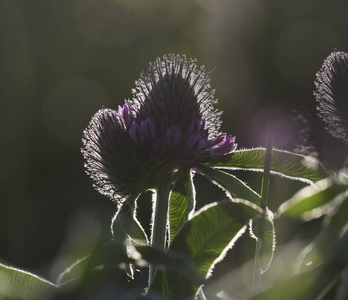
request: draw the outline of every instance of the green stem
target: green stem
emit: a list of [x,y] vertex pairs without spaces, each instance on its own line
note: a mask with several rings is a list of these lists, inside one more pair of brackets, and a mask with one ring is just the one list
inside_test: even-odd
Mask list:
[[269,190],[270,176],[271,164],[272,152],[274,135],[273,130],[273,123],[272,110],[271,107],[269,112],[268,129],[267,134],[266,151],[264,165],[264,169],[262,182],[261,193],[261,208],[266,210],[268,201],[269,195]]
[[258,262],[258,256],[259,242],[260,241],[256,240],[255,250],[254,263],[253,275],[252,282],[252,289],[253,295],[256,295],[256,291],[257,293],[259,289],[260,278],[261,274],[259,268],[260,268]]
[[[274,136],[273,127],[273,123],[272,108],[269,109],[268,127],[267,132],[266,151],[264,165],[264,169],[262,181],[261,192],[261,205],[260,205],[263,210],[267,209],[268,200],[269,196],[270,172],[271,168],[272,152]],[[255,253],[254,263],[253,278],[253,282],[252,287],[254,296],[256,292],[260,287],[261,274],[259,264],[259,242],[260,241],[256,240]]]
[[[151,242],[151,246],[160,250],[165,251],[167,242],[167,233],[168,215],[169,201],[172,188],[170,184],[162,184],[157,190],[156,196],[156,200],[153,215],[152,231]],[[149,277],[149,288],[156,274],[157,268],[151,265],[150,264]]]
[[202,287],[200,287],[198,291],[198,296],[199,300],[207,300],[207,299],[203,291]]

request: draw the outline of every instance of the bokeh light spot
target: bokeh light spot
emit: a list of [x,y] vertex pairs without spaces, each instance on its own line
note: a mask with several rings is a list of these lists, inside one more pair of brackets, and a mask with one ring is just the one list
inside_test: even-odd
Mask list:
[[45,128],[54,138],[63,143],[74,145],[80,145],[83,131],[94,113],[103,106],[108,106],[109,102],[108,98],[102,88],[94,82],[80,78],[70,78],[55,85],[48,93],[46,98],[43,103],[42,112],[42,116]]
[[313,84],[314,76],[320,65],[324,57],[333,50],[341,45],[340,40],[334,29],[327,25],[308,20],[292,24],[282,32],[277,42],[275,49],[275,61],[279,72],[284,79],[290,84],[297,87],[304,87]]
[[130,40],[129,24],[130,20],[130,15],[129,17],[130,10],[125,7],[125,2],[121,1],[107,0],[90,1],[80,0],[75,0],[75,14],[79,29],[89,40],[99,45],[106,46],[117,46],[129,44]]

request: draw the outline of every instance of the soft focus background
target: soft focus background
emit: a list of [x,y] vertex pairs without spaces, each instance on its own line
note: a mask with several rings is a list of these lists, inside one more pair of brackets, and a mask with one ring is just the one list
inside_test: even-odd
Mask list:
[[[0,0],[1,50],[0,54],[1,96],[0,122],[1,126],[0,169],[1,202],[0,207],[0,261],[43,275],[52,280],[75,259],[68,253],[83,252],[93,241],[93,237],[109,235],[110,221],[116,209],[116,205],[93,190],[91,180],[85,175],[80,150],[82,133],[94,113],[102,107],[115,108],[131,95],[131,91],[138,76],[156,57],[171,53],[187,54],[211,70],[212,85],[219,100],[218,108],[224,110],[222,131],[236,135],[240,149],[265,145],[269,104],[273,106],[275,113],[275,144],[277,148],[299,151],[316,155],[331,168],[340,168],[347,149],[324,131],[323,124],[317,119],[313,94],[315,75],[325,58],[334,50],[348,52],[347,17],[348,2],[327,0],[260,1],[242,0],[180,0],[174,1],[152,0],[34,0],[30,1]],[[271,207],[276,208],[302,185],[275,178],[271,183]],[[204,179],[196,175],[198,206],[221,199],[224,195],[215,188],[207,186]],[[237,247],[227,257],[231,264],[223,263],[216,267],[217,275],[251,257]],[[140,201],[140,217],[146,227],[149,220],[151,204],[149,194]],[[239,173],[254,189],[259,190],[260,176],[247,177]],[[293,234],[289,228],[280,228],[278,234],[279,244]],[[254,245],[246,235],[243,246],[254,252]]]

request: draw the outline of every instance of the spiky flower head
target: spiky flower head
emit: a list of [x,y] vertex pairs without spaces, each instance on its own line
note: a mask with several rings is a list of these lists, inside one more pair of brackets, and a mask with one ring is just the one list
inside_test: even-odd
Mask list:
[[124,105],[117,110],[103,109],[97,112],[84,132],[82,152],[86,161],[87,172],[93,180],[97,190],[115,200],[121,200],[127,195],[139,193],[147,189],[155,188],[160,180],[175,181],[182,168],[192,168],[194,163],[205,161],[210,158],[233,152],[236,148],[235,137],[223,133],[219,133],[221,112],[213,108],[217,101],[214,97],[214,91],[210,89],[210,80],[203,67],[198,68],[195,60],[177,55],[169,55],[150,63],[147,73],[142,73],[133,90],[133,99],[125,101]]
[[328,132],[335,137],[340,139],[348,144],[348,54],[343,52],[332,52],[325,60],[319,72],[317,73],[316,78],[314,95],[318,103],[317,107],[319,116],[324,120]]

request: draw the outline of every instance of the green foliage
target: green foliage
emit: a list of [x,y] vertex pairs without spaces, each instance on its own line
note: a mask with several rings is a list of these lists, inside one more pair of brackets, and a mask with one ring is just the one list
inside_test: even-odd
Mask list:
[[[193,216],[184,226],[174,239],[168,250],[184,253],[188,256],[198,274],[203,277],[208,277],[211,273],[214,266],[218,262],[223,258],[227,250],[231,248],[235,242],[245,230],[246,226],[250,219],[261,213],[257,207],[242,201],[242,202],[235,203],[230,200],[224,200],[204,207]],[[162,294],[171,299],[188,299],[196,294],[199,287],[197,283],[175,273],[166,270],[161,272],[157,275],[151,288],[161,290]]]
[[[266,149],[251,149],[238,151],[205,165],[194,165],[197,170],[215,184],[225,191],[227,196],[233,200],[240,198],[245,199],[243,203],[234,203],[230,201],[226,201],[206,207],[188,221],[188,198],[192,197],[192,192],[190,178],[186,177],[177,182],[178,191],[174,190],[172,197],[174,205],[170,211],[170,225],[178,234],[171,233],[170,238],[172,242],[169,249],[188,254],[195,268],[201,276],[207,277],[216,263],[221,260],[226,252],[245,228],[247,220],[253,219],[252,234],[258,240],[256,254],[261,274],[267,271],[273,258],[275,246],[275,235],[273,215],[269,210],[266,214],[256,207],[261,205],[261,196],[243,182],[231,174],[218,170],[218,168],[256,170],[263,171]],[[271,172],[288,178],[311,182],[325,177],[324,171],[310,158],[284,151],[273,150],[270,165]],[[158,273],[151,289],[157,289],[170,299],[180,299],[190,297],[197,292],[199,285],[167,269],[165,269]],[[248,209],[254,210],[252,214],[245,217]],[[239,210],[238,215],[233,213]]]
[[291,276],[284,276],[284,274],[276,274],[278,275],[274,280],[272,286],[263,291],[262,290],[257,293],[252,297],[247,299],[252,300],[276,300],[280,299],[285,300],[298,300],[317,299],[313,295],[311,289],[313,285],[318,278],[317,274],[314,272],[309,272]]
[[[309,182],[314,182],[324,178],[326,175],[324,171],[319,164],[314,158],[280,150],[272,149],[271,173],[277,174],[293,179]],[[262,171],[264,167],[264,163],[266,152],[266,148],[256,148],[250,149],[238,150],[217,160],[213,160],[206,164],[213,167],[230,169],[235,170],[239,170]]]
[[284,217],[301,218],[308,220],[319,217],[334,208],[336,204],[333,200],[338,196],[344,192],[348,190],[348,183],[339,181],[334,178],[326,178],[314,184],[316,186],[308,186],[302,189],[297,193],[290,199],[281,205],[278,210],[278,214]]
[[[281,205],[278,211],[278,215],[282,217],[287,217],[309,220],[325,215],[322,224],[321,230],[317,237],[300,253],[297,269],[302,272],[315,268],[325,262],[332,260],[339,253],[338,257],[347,257],[346,252],[341,250],[345,240],[344,237],[348,227],[348,179],[343,172],[341,174],[320,180],[315,186],[309,186],[304,188],[297,193],[290,199]],[[343,263],[348,265],[348,259]]]
[[71,284],[76,284],[76,280],[78,280],[82,278],[83,274],[86,270],[88,262],[89,256],[85,256],[77,260],[70,266],[63,271],[59,276],[57,280],[57,285],[60,286],[65,286]]
[[146,245],[148,244],[148,239],[146,234],[144,230],[139,222],[135,216],[135,202],[137,197],[131,197],[124,202],[117,212],[112,220],[111,231],[115,239],[119,241],[123,241],[127,238],[131,239],[135,244]]
[[316,267],[331,260],[340,260],[339,263],[348,266],[347,242],[348,218],[348,196],[344,194],[344,200],[329,213],[324,218],[321,231],[311,244],[310,244],[301,252],[297,269],[302,272],[303,272]]
[[259,194],[258,194],[244,183],[236,177],[228,173],[212,168],[207,167],[203,165],[197,165],[196,169],[203,173],[211,182],[216,184],[225,191],[227,196],[232,199],[237,198],[245,199],[259,206],[260,206],[261,202],[261,198]]
[[261,215],[256,218],[252,221],[251,234],[257,241],[256,258],[259,265],[260,272],[261,274],[267,271],[272,261],[276,244],[276,239],[274,227],[273,217],[273,213],[268,210],[266,215]]
[[260,213],[259,209],[244,202],[239,203],[235,203],[230,200],[224,200],[206,206],[196,213],[192,219],[186,223],[180,233],[176,236],[171,245],[170,249],[178,251],[188,252],[195,267],[200,274],[207,276],[210,270],[218,260],[222,258],[224,251],[228,246],[232,246],[236,239],[240,236],[240,232],[248,221]]
[[[149,240],[143,228],[136,217],[136,203],[138,195],[132,195],[120,206],[112,221],[111,230],[114,237],[106,242],[100,242],[90,254],[79,260],[61,274],[58,280],[58,287],[34,275],[12,268],[1,265],[0,275],[2,279],[0,283],[0,294],[7,299],[48,299],[58,291],[63,291],[66,299],[86,299],[86,295],[100,290],[107,290],[111,287],[116,288],[112,294],[113,299],[136,299],[140,292],[133,289],[125,290],[121,282],[125,271],[134,279],[134,268],[143,269],[152,265],[156,274],[148,292],[147,299],[161,299],[165,298],[170,300],[193,299],[212,272],[215,265],[224,258],[225,254],[245,231],[249,222],[251,235],[257,240],[256,259],[261,275],[269,269],[274,255],[275,242],[274,214],[266,208],[262,209],[261,196],[235,176],[219,169],[241,169],[262,171],[265,157],[266,149],[250,149],[237,151],[209,164],[198,164],[194,166],[196,170],[224,191],[229,199],[213,203],[194,213],[195,201],[195,193],[192,177],[192,171],[188,170],[179,177],[173,185],[169,200],[168,221],[168,249],[164,251],[149,246]],[[286,291],[288,284],[299,284],[298,293],[287,293],[288,299],[323,294],[332,288],[332,282],[327,280],[321,289],[317,289],[315,293],[308,292],[314,281],[300,282],[309,271],[320,277],[323,266],[340,265],[340,268],[334,268],[335,284],[342,281],[344,271],[348,265],[348,259],[345,251],[347,247],[348,209],[348,181],[346,176],[337,176],[323,179],[325,175],[322,169],[309,158],[288,152],[273,150],[270,168],[272,173],[309,182],[322,179],[313,185],[305,187],[282,205],[276,213],[276,217],[297,219],[301,222],[326,215],[320,232],[310,245],[302,251],[297,265],[298,275],[279,280],[277,287],[272,286],[258,295],[259,299],[274,299],[281,287]]]
[[[144,230],[139,222],[135,216],[135,208],[137,196],[130,196],[121,206],[115,215],[112,220],[111,231],[115,241],[119,243],[125,243],[127,246],[127,252],[130,256],[134,245],[132,244],[141,245],[148,245],[148,239],[146,234]],[[131,264],[127,264],[126,269],[127,273],[130,278],[133,278],[133,268]]]
[[14,300],[41,299],[48,299],[58,288],[57,286],[50,282],[35,275],[25,271],[12,267],[0,264],[0,299]]
[[[257,299],[277,299],[277,295],[281,294],[287,296],[283,299],[346,299],[348,295],[347,284],[348,257],[347,253],[348,241],[348,192],[347,177],[345,171],[338,174],[321,180],[314,185],[303,188],[287,201],[282,204],[278,210],[277,215],[284,220],[292,219],[302,223],[309,222],[315,218],[322,217],[321,227],[317,235],[300,253],[292,275],[285,277],[279,274],[271,287],[257,296]],[[293,291],[288,289],[289,285],[298,287]]]
[[184,224],[187,221],[195,206],[195,193],[194,186],[192,180],[192,175],[189,169],[185,174],[180,177],[175,184],[171,194],[169,205],[169,237],[171,242],[175,236],[177,234]]
[[137,246],[136,251],[141,256],[133,255],[139,258],[134,262],[139,264],[137,265],[146,264],[152,264],[161,268],[165,267],[165,269],[176,274],[194,282],[197,284],[203,283],[203,277],[198,274],[192,263],[189,256],[183,252],[179,252],[174,250],[169,249],[168,251],[164,252],[155,248],[148,246]]
[[[177,272],[188,274],[192,277],[196,274],[193,268],[187,266],[187,260],[181,256],[169,254],[159,251],[148,246],[144,246],[132,247],[132,251],[128,252],[130,246],[114,241],[107,240],[105,241],[100,241],[87,257],[79,260],[61,274],[60,279],[61,295],[56,295],[58,299],[72,300],[79,299],[102,299],[125,300],[132,300],[139,299],[142,289],[132,285],[127,286],[125,278],[125,266],[132,265],[138,268],[148,268],[150,262],[156,262],[158,265],[164,263]],[[149,299],[164,300],[160,295],[152,294],[144,299]]]

